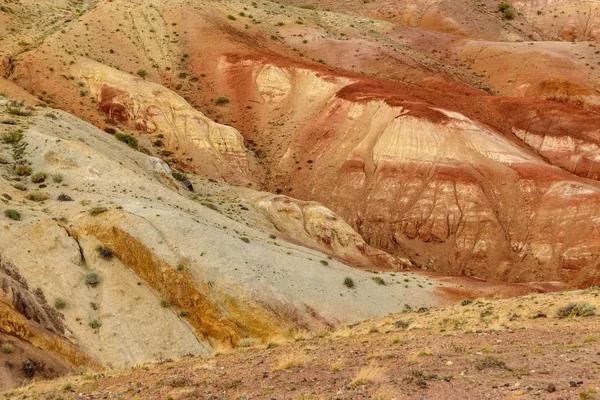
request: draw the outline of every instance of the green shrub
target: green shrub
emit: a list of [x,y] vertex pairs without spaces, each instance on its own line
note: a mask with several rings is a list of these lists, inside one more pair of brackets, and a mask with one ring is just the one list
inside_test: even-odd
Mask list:
[[102,326],[102,322],[100,320],[94,319],[89,322],[89,326],[93,329],[97,329],[101,327]]
[[119,133],[115,134],[116,139],[125,143],[129,146],[134,149],[138,149],[138,143],[137,139],[130,135]]
[[513,19],[514,15],[514,13],[512,7],[509,3],[504,2],[500,2],[498,6],[499,11],[502,13],[504,18],[509,20]]
[[250,241],[251,240],[247,237],[244,236],[239,238],[246,243],[249,243]]
[[21,182],[18,182],[13,185],[14,188],[21,191],[25,191],[27,190],[27,186],[25,184]]
[[25,106],[23,101],[8,101],[5,106],[6,112],[12,115],[23,116],[29,116],[33,114],[33,108],[29,106]]
[[93,272],[89,272],[85,277],[85,284],[93,288],[99,285],[101,281],[100,277],[97,273]]
[[56,309],[64,309],[67,305],[67,301],[63,298],[59,297],[55,299],[54,304]]
[[39,172],[32,175],[31,176],[31,181],[34,183],[40,183],[45,181],[47,177],[47,174],[44,172]]
[[182,182],[186,180],[187,178],[186,174],[182,172],[174,170],[172,172],[173,179],[174,178],[178,181]]
[[236,19],[236,17],[232,15],[227,15],[227,18],[233,21],[237,20]]
[[20,142],[23,139],[24,135],[22,130],[17,130],[15,131],[11,131],[3,133],[1,139],[3,143],[8,144],[12,144]]
[[328,261],[324,260],[321,260],[319,261],[322,265],[327,266],[329,265]]
[[4,215],[9,218],[16,221],[20,221],[22,218],[21,214],[16,210],[12,209],[8,209],[4,211]]
[[379,285],[385,285],[385,282],[383,278],[379,277],[373,277],[372,279]]
[[226,104],[230,102],[229,98],[222,96],[221,96],[216,99],[216,104],[218,105],[222,104]]
[[163,308],[168,308],[170,306],[170,302],[166,299],[164,299],[164,298],[160,300],[160,306]]
[[271,239],[275,239],[278,237],[274,234],[269,234],[269,238]]
[[145,79],[147,75],[147,71],[143,69],[139,69],[137,72],[137,75]]
[[567,305],[562,307],[557,310],[556,315],[559,319],[563,319],[569,317],[583,317],[594,316],[596,313],[596,307],[591,304],[587,302],[572,302]]
[[354,288],[355,286],[355,284],[352,278],[348,277],[347,276],[344,280],[343,284],[348,288]]

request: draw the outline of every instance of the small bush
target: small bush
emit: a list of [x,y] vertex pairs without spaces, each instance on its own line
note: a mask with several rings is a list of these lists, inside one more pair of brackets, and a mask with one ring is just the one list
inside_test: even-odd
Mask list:
[[24,135],[22,131],[23,130],[15,130],[17,131],[4,132],[1,138],[2,142],[6,144],[14,144],[19,142],[23,139]]
[[115,134],[116,139],[125,143],[130,147],[134,149],[138,149],[138,143],[137,139],[130,135],[119,133]]
[[230,102],[229,98],[222,96],[221,96],[216,99],[216,104],[218,105],[230,103]]
[[227,18],[230,20],[235,21],[236,19],[236,17],[232,15],[227,15]]
[[139,69],[137,72],[137,75],[145,79],[147,75],[147,71],[143,69]]
[[53,175],[52,173],[52,178],[53,182],[58,183],[62,183],[64,179],[64,176],[60,173],[54,173]]
[[355,284],[352,278],[348,277],[347,276],[344,280],[343,284],[348,288],[354,288],[355,286]]
[[44,172],[39,172],[32,175],[31,176],[31,181],[34,183],[40,183],[45,181],[47,177],[47,174]]
[[114,128],[108,127],[104,129],[105,132],[112,135],[115,135],[117,132]]
[[22,218],[21,214],[16,210],[12,209],[8,209],[4,211],[4,215],[9,218],[16,221],[20,221]]
[[29,106],[25,106],[23,101],[10,101],[5,105],[6,112],[12,115],[23,116],[31,116],[33,113],[33,108]]
[[37,190],[27,194],[26,198],[32,201],[40,202],[48,199],[49,195],[47,193],[40,191],[37,191]]
[[166,298],[165,300],[164,298],[160,300],[160,303],[159,303],[162,308],[166,308],[170,307],[170,303]]
[[60,310],[65,308],[67,304],[67,301],[63,298],[59,297],[57,298],[56,298],[54,302],[55,308]]
[[567,305],[562,307],[558,309],[556,315],[559,319],[563,319],[569,317],[583,317],[594,316],[596,313],[596,308],[591,304],[587,302],[572,302]]
[[17,175],[22,176],[27,176],[31,175],[32,171],[32,168],[28,165],[22,164],[18,164],[14,167],[14,171]]
[[495,368],[508,369],[504,361],[498,359],[498,358],[491,356],[485,356],[475,361],[474,364],[475,368],[480,371],[489,368]]
[[461,305],[464,306],[465,306],[469,305],[473,303],[473,300],[469,299],[465,299],[461,301]]
[[274,234],[269,234],[269,238],[271,239],[275,239],[278,237]]
[[383,278],[379,277],[373,277],[372,279],[379,285],[385,285],[385,280]]
[[4,342],[0,347],[0,352],[2,352],[4,354],[11,354],[15,352],[15,346],[8,342]]
[[100,277],[97,273],[93,272],[89,272],[85,278],[85,284],[93,288],[99,285],[101,281]]
[[96,249],[100,257],[106,260],[111,260],[114,256],[112,250],[101,245],[97,245]]
[[102,322],[100,320],[94,319],[89,322],[89,326],[93,329],[97,329],[101,327],[102,326]]
[[329,265],[328,261],[324,260],[321,260],[319,261],[322,265],[327,266]]
[[173,178],[181,182],[185,181],[187,178],[186,174],[175,170],[173,170],[172,173]]
[[247,237],[244,236],[239,238],[246,243],[249,243],[250,241],[251,240]]
[[27,186],[21,182],[18,182],[13,185],[14,188],[21,191],[25,191],[27,190]]
[[108,211],[108,209],[107,207],[99,206],[97,207],[95,207],[89,210],[90,215],[95,216],[96,216],[103,213]]

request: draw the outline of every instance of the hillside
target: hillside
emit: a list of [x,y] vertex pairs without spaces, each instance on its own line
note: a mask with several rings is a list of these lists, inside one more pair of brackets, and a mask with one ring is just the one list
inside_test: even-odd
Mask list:
[[586,291],[540,295],[501,300],[477,300],[472,303],[444,308],[412,310],[332,331],[323,331],[310,335],[298,335],[289,343],[267,342],[249,342],[246,347],[208,357],[167,360],[117,373],[85,373],[4,393],[9,398],[102,398],[106,396],[138,397],[152,399],[215,398],[340,399],[363,399],[424,398],[437,399],[494,398],[597,399],[600,395],[600,379],[597,362],[598,342],[598,315],[565,317],[564,306],[574,303],[587,305],[590,314],[600,305],[597,288]]
[[[232,350],[230,367],[249,354],[267,358],[280,352],[235,352],[249,343],[286,343],[303,332],[308,336],[411,309],[450,307],[465,299],[519,296],[600,286],[600,2],[579,0],[467,1],[313,0],[254,1],[242,0],[0,0],[0,338],[1,388],[21,386],[39,378],[53,378],[84,369],[94,376],[163,359],[194,358],[178,365]],[[562,338],[579,327],[550,317],[545,322],[560,324]],[[551,327],[536,320],[532,332],[546,337]],[[563,294],[594,301],[595,290]],[[352,331],[347,346],[361,348],[358,331]],[[511,330],[527,344],[530,331]],[[472,382],[487,384],[491,378],[478,374]],[[548,372],[557,379],[566,371],[558,368]],[[343,396],[374,396],[365,390]],[[258,387],[240,386],[258,397]],[[516,364],[516,347],[506,365]],[[429,343],[414,335],[419,347]],[[583,329],[596,319],[583,319]]]

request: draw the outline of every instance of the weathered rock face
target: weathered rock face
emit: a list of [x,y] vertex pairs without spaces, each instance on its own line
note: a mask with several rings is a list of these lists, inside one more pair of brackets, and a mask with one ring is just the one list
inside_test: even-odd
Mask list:
[[253,206],[269,219],[280,232],[307,245],[321,249],[357,266],[381,268],[395,270],[411,266],[410,261],[402,258],[394,257],[389,254],[369,246],[358,233],[340,217],[324,206],[318,203],[300,201],[286,196],[267,194],[249,194],[247,196]]
[[216,123],[189,105],[182,97],[162,86],[89,60],[82,59],[73,69],[73,73],[88,84],[91,92],[97,98],[99,109],[110,118],[126,124],[139,131],[150,134],[161,135],[160,140],[166,149],[184,155],[189,158],[198,160],[195,164],[203,173],[224,178],[234,182],[244,183],[253,179],[250,173],[252,166],[240,133],[234,128]]
[[[339,214],[371,245],[396,255],[410,258],[420,265],[443,273],[474,275],[510,281],[559,280],[578,285],[592,285],[600,279],[592,256],[600,249],[600,238],[595,235],[597,215],[600,211],[600,187],[596,182],[583,180],[557,167],[562,167],[587,177],[596,176],[593,138],[598,135],[595,114],[580,110],[569,116],[569,106],[543,104],[536,119],[532,102],[481,97],[477,99],[487,110],[484,118],[493,123],[496,117],[545,158],[540,158],[515,138],[457,111],[410,92],[411,88],[398,86],[389,90],[350,78],[338,77],[297,68],[246,62],[233,68],[239,78],[244,67],[254,94],[265,100],[262,108],[256,111],[258,121],[278,121],[278,128],[264,131],[251,139],[260,142],[278,134],[278,145],[269,147],[265,159],[271,187],[303,199],[317,200]],[[563,119],[562,128],[543,129],[551,113]],[[588,142],[573,137],[577,125]],[[578,124],[585,115],[590,123]],[[503,117],[520,107],[513,117]],[[528,126],[527,139],[524,132],[520,126]],[[542,140],[544,132],[554,137]]]

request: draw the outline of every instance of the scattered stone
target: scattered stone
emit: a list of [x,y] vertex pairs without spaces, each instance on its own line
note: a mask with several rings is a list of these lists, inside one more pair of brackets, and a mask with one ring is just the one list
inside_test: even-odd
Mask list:
[[552,383],[549,383],[546,388],[546,391],[550,393],[555,392],[556,390],[556,385]]
[[73,199],[69,196],[65,194],[62,194],[58,196],[58,201],[73,201]]

